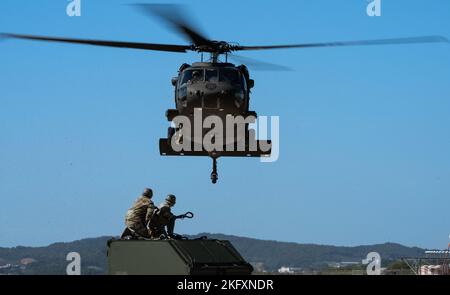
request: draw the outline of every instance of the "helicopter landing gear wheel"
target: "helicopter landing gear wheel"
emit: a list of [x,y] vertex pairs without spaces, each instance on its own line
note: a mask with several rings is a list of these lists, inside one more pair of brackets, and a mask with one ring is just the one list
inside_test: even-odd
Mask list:
[[211,180],[213,184],[216,184],[218,179],[217,166],[217,158],[215,157],[211,158],[213,159],[213,169],[211,175]]

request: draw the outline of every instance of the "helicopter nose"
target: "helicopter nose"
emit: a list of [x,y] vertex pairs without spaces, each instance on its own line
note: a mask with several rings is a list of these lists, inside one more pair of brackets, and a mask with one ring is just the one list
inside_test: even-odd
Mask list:
[[235,94],[236,90],[231,86],[223,85],[219,88],[217,84],[208,83],[202,84],[198,83],[194,85],[190,85],[187,94],[187,108],[198,108],[221,109],[227,109],[231,110],[236,108],[236,102],[238,99]]

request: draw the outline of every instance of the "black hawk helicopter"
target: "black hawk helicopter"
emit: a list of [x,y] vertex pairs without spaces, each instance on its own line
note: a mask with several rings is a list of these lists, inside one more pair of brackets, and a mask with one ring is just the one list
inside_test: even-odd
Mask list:
[[[250,94],[255,82],[251,79],[246,65],[237,66],[228,62],[228,57],[243,61],[250,66],[257,66],[269,69],[282,70],[287,68],[234,55],[233,52],[256,50],[268,50],[281,49],[376,45],[449,42],[445,37],[437,36],[427,36],[404,38],[352,41],[342,42],[310,43],[283,45],[244,46],[224,41],[211,40],[197,30],[187,19],[186,15],[178,5],[170,4],[134,4],[144,13],[159,17],[189,41],[190,45],[181,45],[127,42],[66,38],[6,33],[1,33],[0,37],[91,45],[124,48],[183,53],[190,51],[201,53],[202,57],[201,62],[196,62],[191,65],[183,63],[178,72],[178,76],[172,79],[172,84],[175,88],[175,108],[167,111],[166,116],[169,121],[176,121],[177,117],[183,116],[191,123],[190,134],[195,133],[195,111],[201,111],[202,116],[215,116],[223,120],[230,117],[243,116],[253,122],[257,117],[256,112],[250,110]],[[243,125],[244,132],[232,132],[231,139],[229,134],[223,133],[222,146],[206,149],[202,145],[203,139],[214,126],[214,124],[207,128],[201,127],[200,149],[191,148],[200,143],[181,132],[186,126],[178,122],[168,129],[168,137],[159,140],[160,155],[165,156],[210,156],[213,160],[213,170],[211,174],[212,183],[216,183],[218,178],[217,169],[217,158],[222,157],[253,157],[270,156],[271,150],[271,141],[265,141],[267,148],[261,149],[262,142],[255,139],[255,134],[249,130],[249,124],[246,120]],[[206,62],[202,59],[205,52],[211,57]],[[212,138],[213,143],[219,142],[218,138]],[[243,142],[242,148],[237,148],[239,142]],[[225,63],[220,60],[221,56],[225,56]],[[189,148],[179,149],[179,146],[186,147],[186,143]],[[225,148],[231,144],[232,148]]]

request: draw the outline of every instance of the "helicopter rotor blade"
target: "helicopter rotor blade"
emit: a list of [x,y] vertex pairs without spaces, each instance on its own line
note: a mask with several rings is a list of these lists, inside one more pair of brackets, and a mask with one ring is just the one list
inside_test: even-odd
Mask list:
[[234,54],[229,54],[229,58],[246,65],[254,70],[259,71],[292,71],[292,68],[286,67],[286,66],[269,63],[261,61],[251,58],[238,55]]
[[170,25],[174,29],[178,32],[182,34],[195,45],[199,46],[204,45],[210,45],[213,43],[209,39],[199,32],[192,23],[189,22],[187,17],[188,13],[187,14],[181,5],[173,4],[149,4],[137,3],[132,5],[136,7],[147,15],[156,16],[158,17]]
[[126,42],[83,39],[64,38],[56,37],[41,36],[31,35],[13,34],[7,33],[0,33],[0,38],[8,38],[23,39],[41,41],[58,42],[78,44],[82,44],[100,46],[110,47],[125,48],[133,49],[152,50],[157,51],[176,52],[183,53],[187,51],[192,49],[192,46],[182,45],[161,44],[147,43]]
[[357,46],[380,45],[410,44],[431,43],[449,43],[448,39],[442,36],[419,36],[421,37],[400,38],[388,39],[368,40],[337,42],[313,43],[282,45],[255,46],[235,46],[232,51],[262,50],[280,49],[299,48],[313,48],[328,47],[351,46]]

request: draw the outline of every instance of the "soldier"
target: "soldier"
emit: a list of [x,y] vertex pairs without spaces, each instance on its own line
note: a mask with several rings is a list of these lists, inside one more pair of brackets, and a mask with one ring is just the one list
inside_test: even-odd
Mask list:
[[[153,191],[147,187],[143,192],[141,196],[136,200],[132,208],[129,209],[126,214],[125,223],[127,227],[131,232],[139,237],[149,238],[150,236],[146,226],[152,216],[154,211],[156,207],[151,199],[153,195]],[[122,237],[126,236],[127,229],[124,233]]]
[[[157,217],[153,219],[149,226],[152,238],[160,238],[162,234],[172,238],[174,234],[175,221],[178,217],[171,212],[171,208],[176,204],[176,197],[170,193],[166,198],[164,203],[160,206],[158,212],[156,213]],[[165,230],[167,226],[167,231]]]

